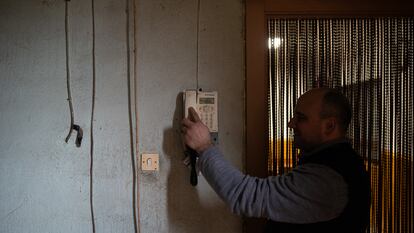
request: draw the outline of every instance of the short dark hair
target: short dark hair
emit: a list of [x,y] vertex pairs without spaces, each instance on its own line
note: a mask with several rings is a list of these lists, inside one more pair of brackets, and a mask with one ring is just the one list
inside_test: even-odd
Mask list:
[[321,118],[334,117],[338,118],[339,125],[344,132],[346,132],[351,121],[352,115],[352,109],[348,100],[346,96],[339,91],[334,89],[327,89],[323,96],[320,116]]

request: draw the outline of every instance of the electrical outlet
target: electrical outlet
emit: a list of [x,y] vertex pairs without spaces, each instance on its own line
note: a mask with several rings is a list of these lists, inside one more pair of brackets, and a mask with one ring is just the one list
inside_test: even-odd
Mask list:
[[141,156],[141,169],[144,171],[158,171],[159,167],[159,155],[155,153],[143,153]]

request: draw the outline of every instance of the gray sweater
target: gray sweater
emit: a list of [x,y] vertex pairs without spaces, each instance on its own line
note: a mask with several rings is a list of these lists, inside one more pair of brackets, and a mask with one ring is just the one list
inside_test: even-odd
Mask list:
[[301,224],[318,222],[330,220],[340,215],[347,202],[347,186],[342,176],[332,169],[323,165],[315,164],[307,164],[298,166],[291,172],[284,175],[259,178],[243,174],[228,162],[224,158],[218,147],[210,147],[199,156],[198,165],[203,175],[215,191],[230,207],[233,213],[243,215],[250,217],[264,217],[278,222],[297,223]]

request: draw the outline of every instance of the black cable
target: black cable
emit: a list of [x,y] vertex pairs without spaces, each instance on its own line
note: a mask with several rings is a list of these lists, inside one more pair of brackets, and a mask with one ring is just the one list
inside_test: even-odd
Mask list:
[[197,88],[195,89],[199,90],[199,55],[199,35],[200,17],[200,0],[197,0],[197,17],[196,34],[196,86]]
[[136,166],[134,148],[134,144],[133,137],[134,139],[133,130],[132,115],[131,96],[132,98],[131,91],[131,83],[130,50],[130,42],[129,35],[130,37],[129,10],[130,10],[129,5],[130,0],[126,0],[126,32],[127,62],[127,66],[128,100],[128,116],[129,122],[130,144],[130,150],[132,173],[133,182],[132,185],[132,204],[133,214],[134,232],[136,233],[139,231],[137,223],[136,199],[136,179],[137,181],[136,172]]
[[70,125],[68,134],[66,137],[65,142],[67,143],[69,140],[73,131],[73,130],[77,131],[76,142],[76,146],[80,148],[83,136],[83,132],[82,128],[78,125],[74,124],[74,113],[71,94],[70,76],[69,51],[69,23],[68,6],[68,2],[71,0],[65,0],[65,44],[66,68],[67,90],[68,98],[67,98],[69,106],[70,112]]
[[92,25],[92,104],[91,108],[90,131],[90,208],[91,214],[92,232],[95,233],[95,220],[94,216],[93,199],[93,170],[94,148],[93,127],[94,115],[95,99],[96,77],[96,70],[95,47],[95,15],[94,0],[91,0]]
[[65,38],[66,66],[67,91],[68,97],[69,98],[67,98],[69,106],[70,112],[70,125],[68,134],[65,140],[66,144],[70,138],[71,134],[73,130],[74,122],[74,114],[72,102],[71,92],[70,79],[69,50],[69,38],[68,33],[69,35],[68,22],[68,17],[69,19],[68,12],[68,1],[70,0],[65,0]]

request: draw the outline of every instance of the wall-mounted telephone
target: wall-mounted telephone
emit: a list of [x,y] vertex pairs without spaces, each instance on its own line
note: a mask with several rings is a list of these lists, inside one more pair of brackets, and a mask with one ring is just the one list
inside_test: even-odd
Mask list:
[[202,122],[208,127],[211,133],[218,133],[218,105],[217,100],[218,95],[216,91],[208,92],[199,91],[195,90],[185,90],[183,95],[184,101],[184,116],[188,118],[188,108],[193,107],[196,111],[200,117]]
[[[191,106],[196,110],[201,120],[209,129],[213,143],[217,145],[218,139],[218,93],[215,91],[208,92],[199,90],[185,90],[183,93],[184,117],[188,117],[188,110]],[[186,148],[186,154],[190,159],[191,171],[190,182],[193,186],[197,185],[197,175],[195,167],[197,153],[190,148]]]

